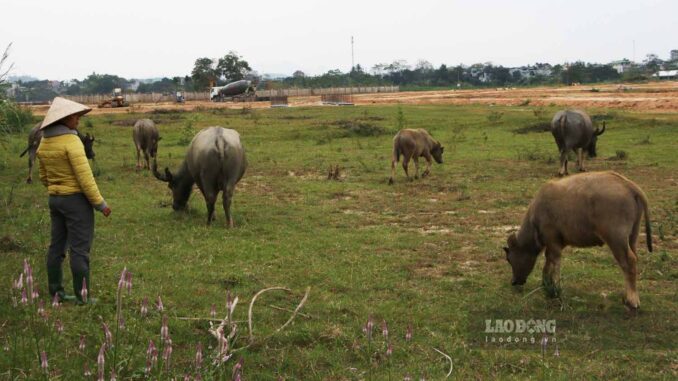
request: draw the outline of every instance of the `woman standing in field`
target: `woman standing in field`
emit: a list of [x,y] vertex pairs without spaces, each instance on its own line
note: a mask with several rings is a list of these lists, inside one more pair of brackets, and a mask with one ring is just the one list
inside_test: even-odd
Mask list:
[[[77,134],[79,118],[90,111],[90,107],[56,96],[41,125],[43,136],[37,151],[41,182],[48,189],[51,224],[51,241],[47,255],[47,267],[49,292],[52,298],[57,297],[60,301],[75,300],[79,303],[86,303],[90,280],[89,255],[94,233],[94,207],[108,217],[111,212],[99,191],[84,151],[83,145]],[[65,257],[67,245],[70,249],[70,265],[72,273],[75,297],[66,294],[62,284],[63,279],[62,264]]]

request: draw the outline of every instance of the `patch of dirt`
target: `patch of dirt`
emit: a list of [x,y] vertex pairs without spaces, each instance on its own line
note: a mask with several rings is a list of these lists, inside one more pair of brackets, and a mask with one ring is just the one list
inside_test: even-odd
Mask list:
[[[360,94],[353,95],[353,102],[357,105],[405,104],[430,104],[463,105],[475,104],[517,106],[523,107],[528,99],[530,107],[551,106],[590,108],[611,108],[649,112],[678,112],[678,81],[663,81],[638,84],[611,84],[596,86],[597,92],[591,92],[591,86],[575,86],[520,88],[459,90],[455,89],[434,91]],[[160,103],[138,103],[129,107],[111,108],[98,108],[94,104],[90,115],[109,114],[119,114],[133,112],[162,114],[223,109],[257,109],[270,108],[270,102],[228,102],[188,101],[182,104],[170,102]],[[306,107],[311,106],[324,107],[319,96],[289,97],[289,107]],[[34,114],[42,116],[47,112],[49,105],[30,106]],[[378,117],[358,117],[358,119],[376,121]]]
[[0,252],[11,252],[20,251],[22,247],[19,242],[12,237],[7,235],[6,235],[1,238],[0,239]]

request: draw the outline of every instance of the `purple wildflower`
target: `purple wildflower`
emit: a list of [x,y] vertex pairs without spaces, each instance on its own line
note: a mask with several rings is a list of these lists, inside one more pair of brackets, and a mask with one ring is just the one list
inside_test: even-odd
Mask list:
[[90,377],[92,374],[91,370],[88,365],[89,364],[85,363],[83,373],[85,377]]
[[52,300],[52,305],[51,303],[52,308],[58,309],[58,308],[60,305],[59,298],[58,294],[55,294]]
[[86,339],[85,335],[81,335],[80,337],[78,349],[80,350],[78,351],[84,352],[84,351],[86,348]]
[[64,328],[63,324],[60,319],[57,319],[55,322],[55,328],[58,334],[62,334],[64,330]]
[[40,356],[41,360],[41,368],[46,371],[48,370],[48,362],[47,355],[45,351],[42,351]]
[[164,310],[164,308],[161,297],[159,296],[158,296],[156,305],[157,309],[159,312],[163,312]]
[[21,298],[21,303],[24,304],[28,304],[27,293],[26,289],[22,289]]
[[88,291],[87,282],[86,278],[83,278],[83,280],[82,287],[80,292],[82,300],[85,303],[87,303],[88,297]]
[[210,315],[213,320],[216,316],[216,305],[214,304],[212,304],[211,307]]
[[411,324],[408,324],[407,331],[406,330],[405,340],[409,342],[412,339],[413,329]]
[[100,348],[97,358],[97,362],[98,380],[104,381],[105,359],[105,355],[106,345],[104,342]]
[[142,317],[145,317],[147,315],[148,311],[148,297],[144,297],[144,298],[141,303],[140,313]]
[[118,284],[118,291],[120,291],[124,288],[126,288],[126,277],[127,269],[125,266],[121,273]]
[[386,356],[390,357],[392,355],[393,349],[392,343],[388,342],[390,343],[388,344],[386,352]]
[[382,323],[382,333],[385,339],[388,340],[388,335],[389,333],[387,324],[386,320],[383,320]]
[[202,343],[198,343],[196,351],[195,360],[195,365],[196,369],[200,369],[202,365],[203,361],[203,350]]
[[168,323],[168,319],[167,315],[164,315],[162,319],[161,331],[160,332],[161,342],[165,341],[169,336]]
[[108,326],[105,322],[102,322],[102,329],[104,334],[105,340],[105,344],[109,347],[111,346],[112,340],[112,334]]

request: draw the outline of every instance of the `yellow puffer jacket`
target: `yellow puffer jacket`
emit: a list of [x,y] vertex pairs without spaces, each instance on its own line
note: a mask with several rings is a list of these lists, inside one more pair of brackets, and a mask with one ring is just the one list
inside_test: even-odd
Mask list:
[[90,203],[98,209],[102,209],[106,205],[100,193],[94,178],[80,138],[76,134],[67,133],[51,137],[43,137],[37,150],[37,154],[40,164],[40,179],[43,185],[47,187],[49,195],[68,195],[78,193],[84,193]]

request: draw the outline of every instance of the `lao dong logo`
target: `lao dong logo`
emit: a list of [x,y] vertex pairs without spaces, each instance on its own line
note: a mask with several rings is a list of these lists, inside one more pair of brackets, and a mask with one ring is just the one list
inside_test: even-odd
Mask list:
[[525,320],[523,319],[485,319],[485,333],[490,334],[555,334],[556,328],[556,320],[536,319]]

